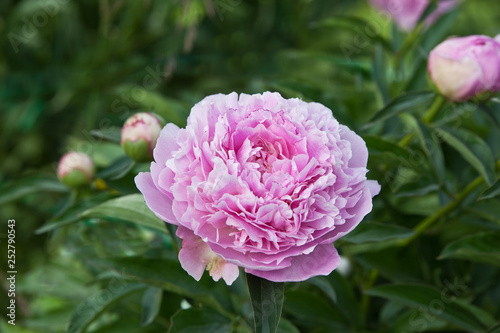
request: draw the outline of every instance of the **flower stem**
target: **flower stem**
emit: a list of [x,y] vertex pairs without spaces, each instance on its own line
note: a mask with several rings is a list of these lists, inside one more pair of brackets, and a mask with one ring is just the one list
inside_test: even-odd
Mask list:
[[[422,119],[424,123],[428,124],[432,121],[443,106],[444,105],[446,101],[441,95],[437,95],[435,99],[430,107],[423,116]],[[399,141],[398,145],[403,148],[405,147],[410,143],[414,136],[414,133],[409,133]]]
[[[417,225],[414,229],[415,233],[411,236],[400,243],[400,245],[404,246],[408,244],[430,228],[433,224],[452,211],[456,208],[476,189],[484,183],[484,178],[480,176],[474,180],[461,192],[456,196],[455,200],[451,201],[439,210],[434,214],[426,218]],[[500,169],[500,160],[498,160],[496,164],[496,169]]]

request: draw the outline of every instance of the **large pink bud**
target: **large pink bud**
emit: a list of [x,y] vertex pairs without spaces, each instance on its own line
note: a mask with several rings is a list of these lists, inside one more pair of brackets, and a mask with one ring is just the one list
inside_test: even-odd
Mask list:
[[500,43],[496,40],[487,36],[473,35],[474,36],[450,38],[440,44],[430,52],[428,64],[428,70],[432,80],[443,95],[450,100],[459,102],[468,100],[480,94],[494,93],[500,91]]

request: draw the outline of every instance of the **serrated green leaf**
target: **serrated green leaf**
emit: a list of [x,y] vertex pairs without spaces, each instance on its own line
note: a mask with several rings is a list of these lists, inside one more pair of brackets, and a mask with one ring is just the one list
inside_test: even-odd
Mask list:
[[142,299],[142,326],[146,326],[153,322],[155,318],[158,314],[161,306],[163,293],[163,289],[156,287],[148,287],[145,292]]
[[232,333],[232,324],[230,319],[206,308],[201,309],[195,308],[185,309],[180,311],[172,317],[172,325],[168,332],[169,333],[205,333],[209,332]]
[[80,333],[85,332],[86,328],[100,315],[108,309],[112,305],[131,294],[146,289],[145,285],[141,283],[133,283],[135,284],[115,285],[109,287],[109,288],[102,290],[88,298],[87,300],[80,304],[73,314],[68,326],[67,333]]
[[0,189],[0,205],[19,199],[30,194],[41,192],[46,193],[46,192],[69,193],[70,189],[59,181],[55,176],[41,175],[34,175],[2,185]]
[[481,138],[474,133],[461,128],[452,128],[442,127],[440,128],[435,128],[434,130],[438,136],[456,150],[471,166],[475,168],[488,184],[490,185],[494,182],[495,176],[495,161],[490,148]]
[[86,211],[81,214],[81,218],[89,217],[112,218],[123,220],[164,233],[168,234],[168,232],[163,221],[158,218],[147,206],[142,195],[140,194],[132,194],[115,199],[109,200],[97,206]]
[[467,236],[449,244],[442,251],[438,259],[454,258],[475,261],[497,266],[500,267],[500,233],[478,233],[478,234]]
[[435,92],[422,91],[424,92],[413,92],[405,93],[397,97],[391,101],[383,108],[374,114],[374,115],[369,122],[365,127],[373,125],[375,123],[387,120],[401,113],[406,111],[413,110],[424,105],[428,105],[435,97]]
[[284,294],[284,282],[274,282],[246,273],[247,283],[250,295],[253,313],[255,333],[274,333],[277,331],[283,306]]
[[[419,309],[466,330],[473,331],[482,331],[487,327],[471,311],[459,304],[447,298],[441,291],[429,286],[416,284],[394,284],[392,285],[385,285],[373,288],[365,292],[367,295],[384,298],[400,302],[407,306]],[[433,305],[439,301],[441,311],[435,311]]]
[[359,244],[373,242],[381,242],[394,239],[404,239],[409,237],[414,234],[414,231],[400,226],[394,225],[385,224],[373,222],[362,222],[352,231],[348,234],[343,237],[341,240],[356,244]]

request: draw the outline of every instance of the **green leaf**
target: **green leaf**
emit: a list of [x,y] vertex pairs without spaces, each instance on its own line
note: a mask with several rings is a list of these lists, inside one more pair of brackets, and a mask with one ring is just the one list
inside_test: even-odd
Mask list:
[[163,293],[163,289],[156,287],[148,287],[145,292],[142,299],[142,326],[146,326],[153,322],[155,318],[158,314],[161,306]]
[[441,253],[438,259],[455,258],[480,262],[500,267],[500,233],[478,233],[478,234],[467,236],[447,245]]
[[[419,309],[466,330],[471,331],[484,331],[486,325],[479,320],[471,311],[456,302],[448,298],[443,292],[429,286],[416,284],[394,284],[376,287],[366,291],[367,295],[385,298],[391,300],[397,301],[407,306]],[[440,311],[434,310],[438,305]]]
[[113,218],[124,220],[135,224],[168,234],[166,227],[164,222],[154,215],[154,213],[149,209],[144,201],[142,194],[132,194],[107,201],[82,213],[80,217],[90,217]]
[[389,152],[405,160],[409,160],[412,156],[410,152],[406,149],[401,147],[394,143],[375,136],[363,136],[364,141],[365,140],[367,147],[370,151],[385,152]]
[[483,191],[480,196],[478,200],[492,199],[500,195],[500,179],[497,179],[494,184]]
[[330,283],[335,291],[336,297],[337,298],[336,309],[355,327],[361,330],[363,326],[362,312],[360,308],[360,302],[356,297],[354,292],[354,288],[353,284],[340,274],[335,271],[325,278],[330,282]]
[[284,303],[285,311],[291,314],[301,322],[308,326],[315,327],[319,325],[328,327],[334,329],[339,330],[339,332],[346,332],[347,321],[337,309],[322,295],[320,296],[313,292],[302,289],[296,289],[294,290],[287,290],[286,299]]
[[316,276],[316,277],[309,279],[308,282],[316,286],[322,290],[334,303],[337,303],[337,298],[336,293],[334,289],[326,277],[322,276]]
[[211,290],[203,282],[198,282],[190,277],[182,268],[180,264],[177,260],[173,260],[160,258],[128,257],[118,258],[101,260],[97,261],[97,265],[102,266],[103,269],[111,269],[115,271],[125,278],[155,286],[179,295],[195,298],[201,300],[219,310],[221,310],[220,306],[210,294]]
[[97,176],[99,178],[114,180],[119,179],[123,177],[134,167],[135,163],[130,157],[126,156],[122,156],[112,162],[109,166],[98,173]]
[[277,333],[300,333],[299,329],[296,327],[289,321],[284,318],[281,318],[278,328]]
[[253,313],[255,332],[258,333],[274,333],[277,331],[283,306],[284,294],[284,283],[271,282],[267,280],[250,274],[246,274],[248,287],[250,295]]
[[121,140],[121,128],[114,126],[108,128],[100,130],[94,130],[90,131],[90,134],[96,138],[120,144]]
[[146,285],[139,283],[133,283],[135,284],[115,285],[111,286],[108,288],[100,291],[89,298],[78,306],[70,320],[68,328],[66,332],[69,333],[78,333],[85,332],[86,328],[100,315],[104,312],[111,306],[120,300],[131,294],[145,289]]
[[[357,17],[344,15],[342,16],[334,16],[316,23],[313,26],[313,28],[342,28],[355,31],[361,27],[363,28],[367,27],[370,23],[364,20]],[[381,35],[377,34],[369,33],[371,34],[363,34],[363,37],[370,39],[375,42],[378,42],[386,48],[386,49],[391,50],[391,46],[388,40]]]
[[11,201],[17,200],[30,194],[41,192],[45,193],[50,192],[67,193],[71,190],[59,181],[55,176],[41,175],[28,176],[28,177],[5,184],[0,187],[0,205],[4,204]]
[[433,135],[428,127],[422,122],[418,120],[410,114],[406,114],[401,115],[403,121],[411,128],[416,135],[419,140],[421,146],[425,153],[431,161],[437,181],[444,182],[446,170],[443,153],[438,139]]
[[207,308],[200,309],[196,308],[189,308],[191,309],[181,310],[172,317],[172,325],[167,333],[205,333],[209,332],[232,333],[232,324],[230,319],[222,315]]
[[105,201],[113,197],[113,195],[108,192],[103,192],[91,196],[85,197],[71,206],[61,215],[55,218],[50,220],[45,224],[36,230],[35,229],[35,234],[41,234],[76,222],[80,221],[82,218],[80,214],[85,211],[100,204]]
[[434,130],[438,136],[456,150],[468,162],[475,168],[489,185],[493,184],[495,177],[495,163],[493,155],[489,146],[478,136],[474,133],[461,128],[452,128],[442,127],[440,128],[435,128]]
[[404,239],[409,237],[413,235],[415,231],[399,226],[395,225],[391,225],[373,222],[362,222],[352,231],[348,234],[343,237],[341,240],[356,244],[359,244],[371,242],[381,242],[394,239]]
[[498,325],[497,325],[486,332],[487,333],[500,333],[500,324]]
[[383,49],[379,43],[375,48],[375,53],[373,65],[373,78],[379,90],[383,101],[385,105],[390,99],[390,94],[388,86],[386,74],[387,72],[385,63],[384,58],[384,54]]
[[413,92],[405,93],[397,97],[391,101],[383,108],[375,113],[369,122],[369,123],[364,126],[366,127],[370,126],[378,122],[384,121],[391,118],[400,113],[415,109],[423,105],[427,105],[435,98],[435,92],[424,91],[422,92]]
[[131,97],[133,103],[146,111],[153,111],[162,117],[165,121],[174,123],[180,126],[184,126],[186,122],[186,118],[189,108],[181,102],[171,98],[169,98],[155,91],[149,90],[140,86],[122,85],[116,89],[117,93]]

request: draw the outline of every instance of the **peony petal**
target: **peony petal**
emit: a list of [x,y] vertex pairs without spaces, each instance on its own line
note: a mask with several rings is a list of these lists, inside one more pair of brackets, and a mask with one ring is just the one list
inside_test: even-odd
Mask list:
[[286,268],[268,271],[264,271],[251,269],[245,269],[246,272],[253,275],[261,277],[274,282],[296,282],[303,281],[311,277],[319,275],[328,275],[340,264],[340,257],[333,244],[324,244],[322,245],[318,245],[311,253],[294,257],[293,258],[290,266]]
[[179,258],[181,265],[192,277],[198,281],[201,279],[206,266],[213,258],[214,253],[202,239],[196,235],[190,230],[181,226],[179,226],[176,233],[182,240],[182,246],[179,252]]
[[177,225],[179,224],[173,213],[172,208],[173,203],[171,199],[157,188],[154,183],[151,174],[148,172],[140,172],[135,178],[135,182],[138,189],[143,193],[147,206],[154,212],[156,216],[164,221]]

